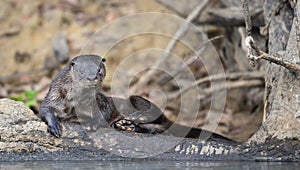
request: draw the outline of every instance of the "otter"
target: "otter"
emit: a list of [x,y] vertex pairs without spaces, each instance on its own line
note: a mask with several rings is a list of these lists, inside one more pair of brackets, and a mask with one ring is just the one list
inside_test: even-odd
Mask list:
[[129,131],[141,133],[160,134],[162,133],[167,135],[171,135],[176,137],[195,138],[206,140],[222,140],[228,142],[235,142],[230,139],[210,131],[198,128],[194,128],[178,124],[173,122],[166,117],[158,106],[146,99],[140,96],[134,96],[131,96],[127,99],[118,98],[114,97],[107,97],[112,109],[112,113],[115,115],[119,115],[116,120],[113,120],[111,126],[117,129],[125,131]]
[[[53,80],[51,84],[48,92],[41,104],[40,107],[39,115],[44,122],[48,125],[48,132],[57,137],[61,137],[61,127],[58,121],[66,121],[82,123],[87,129],[96,129],[100,126],[107,126],[107,122],[111,119],[112,115],[106,106],[107,102],[108,103],[101,93],[101,85],[106,75],[106,71],[104,63],[105,59],[95,55],[80,55],[71,60],[56,76]],[[102,107],[98,107],[99,103]]]
[[71,60],[57,75],[53,80],[51,84],[48,92],[40,107],[39,115],[44,122],[48,125],[47,131],[56,137],[60,137],[62,132],[59,121],[67,121],[81,123],[86,130],[96,130],[100,127],[112,127],[119,130],[143,133],[152,133],[150,134],[163,133],[179,137],[197,138],[202,134],[211,138],[218,138],[230,140],[222,136],[205,130],[183,126],[175,123],[169,120],[155,104],[139,96],[131,96],[127,99],[105,96],[101,91],[102,83],[106,75],[106,69],[104,64],[105,59],[95,55],[80,55]]

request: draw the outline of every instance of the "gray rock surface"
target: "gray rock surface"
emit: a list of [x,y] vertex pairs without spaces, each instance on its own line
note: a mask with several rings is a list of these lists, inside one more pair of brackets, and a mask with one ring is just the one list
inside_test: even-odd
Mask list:
[[[300,147],[298,141],[278,142],[271,141],[272,145],[268,143],[254,147],[250,144],[241,145],[234,142],[222,141],[202,141],[195,139],[182,139],[170,136],[162,135],[138,134],[139,133],[122,132],[109,128],[101,128],[94,132],[85,132],[79,124],[66,123],[62,124],[63,128],[62,138],[56,138],[47,133],[47,126],[29,109],[23,103],[5,99],[0,99],[0,161],[57,160],[130,160],[139,158],[161,160],[274,160],[299,160],[299,153]],[[281,150],[285,150],[284,154]]]

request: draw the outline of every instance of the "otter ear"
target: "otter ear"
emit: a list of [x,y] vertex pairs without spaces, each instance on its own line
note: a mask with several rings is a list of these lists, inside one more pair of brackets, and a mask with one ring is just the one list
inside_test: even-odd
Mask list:
[[71,61],[70,65],[73,66],[75,65],[75,62],[73,61]]
[[107,60],[104,58],[102,58],[102,62],[105,62]]

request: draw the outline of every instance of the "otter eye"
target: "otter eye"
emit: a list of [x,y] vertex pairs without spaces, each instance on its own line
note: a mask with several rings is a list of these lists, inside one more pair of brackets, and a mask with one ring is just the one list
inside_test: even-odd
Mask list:
[[104,58],[102,58],[102,62],[105,62],[107,60]]
[[98,73],[101,73],[102,71],[99,67],[98,69]]

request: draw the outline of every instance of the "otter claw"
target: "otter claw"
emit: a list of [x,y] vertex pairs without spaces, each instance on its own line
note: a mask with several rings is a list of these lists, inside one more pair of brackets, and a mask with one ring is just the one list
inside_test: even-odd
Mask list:
[[132,125],[128,125],[130,126],[122,126],[118,127],[125,131],[135,131],[134,126]]
[[55,125],[48,125],[48,127],[47,131],[51,134],[58,138],[61,136],[61,128],[59,124],[57,123],[53,124]]
[[121,119],[123,120],[120,120],[114,123],[115,128],[125,131],[135,131],[135,126],[133,122],[132,121]]
[[46,114],[46,117],[45,115],[44,120],[48,126],[47,131],[52,135],[58,138],[61,136],[61,127],[60,125],[53,114],[49,113],[51,114]]

